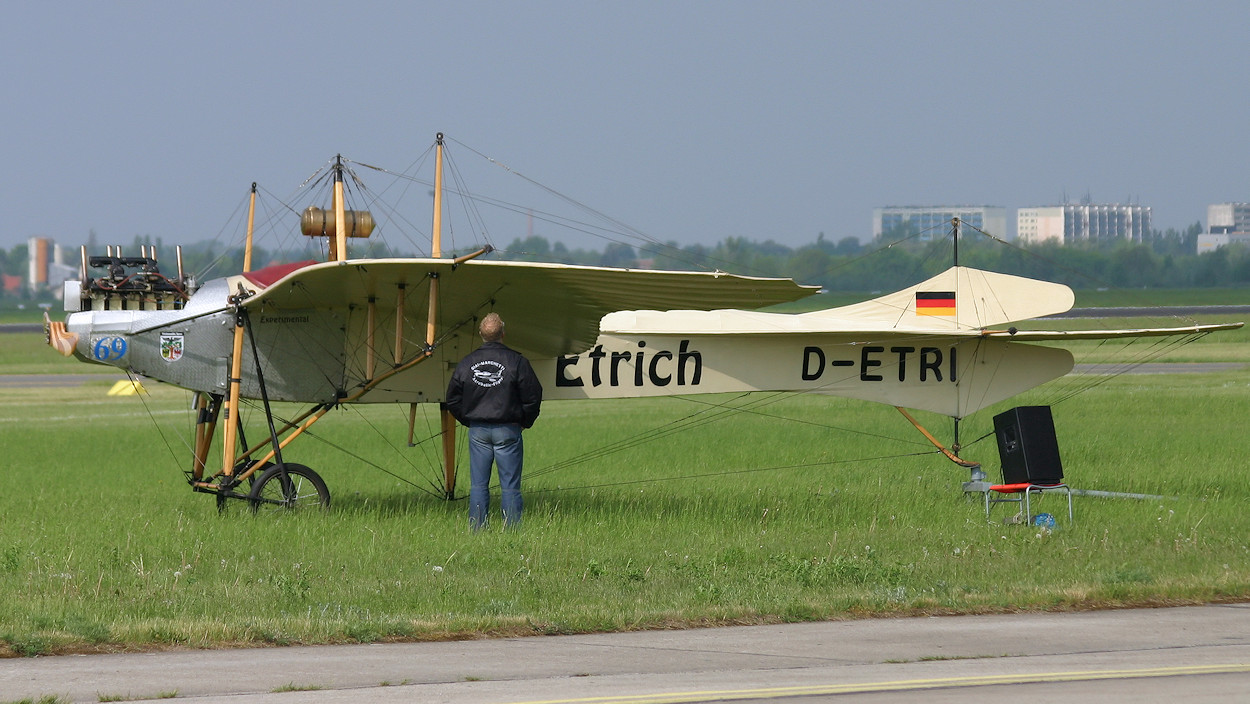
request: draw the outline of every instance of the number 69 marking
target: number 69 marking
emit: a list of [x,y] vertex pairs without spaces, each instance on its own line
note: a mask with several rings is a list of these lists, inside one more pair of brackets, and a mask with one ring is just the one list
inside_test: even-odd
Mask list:
[[92,347],[92,354],[95,359],[99,361],[106,362],[120,360],[126,353],[128,345],[126,340],[121,337],[105,337],[97,340]]

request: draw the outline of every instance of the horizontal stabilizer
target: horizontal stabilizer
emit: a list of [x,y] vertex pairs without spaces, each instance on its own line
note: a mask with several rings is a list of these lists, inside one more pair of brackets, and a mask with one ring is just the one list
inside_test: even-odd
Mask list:
[[918,285],[859,304],[799,314],[791,314],[733,310],[621,311],[605,317],[601,325],[602,332],[649,334],[689,332],[704,334],[859,333],[871,335],[894,334],[979,335],[986,327],[1066,312],[1074,302],[1073,292],[1067,286],[963,267],[954,267]]
[[1125,338],[1180,336],[1189,335],[1203,335],[1211,332],[1237,329],[1243,327],[1244,323],[1235,323],[1199,325],[1165,328],[1151,328],[1108,330],[1040,331],[1010,331],[1006,330],[987,332],[986,335],[992,337],[1007,337],[1015,341],[1099,340]]
[[1074,302],[1073,292],[1065,285],[963,267],[953,267],[915,286],[862,303],[804,314],[813,320],[834,319],[858,324],[860,329],[883,331],[951,332],[980,330],[992,326],[1062,313],[1070,310]]

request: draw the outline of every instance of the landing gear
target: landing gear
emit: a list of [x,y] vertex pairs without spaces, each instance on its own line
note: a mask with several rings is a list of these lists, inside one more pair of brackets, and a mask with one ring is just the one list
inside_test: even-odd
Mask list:
[[[219,513],[225,513],[229,505],[229,499],[233,498],[237,499],[248,498],[263,473],[272,467],[272,463],[267,462],[260,464],[251,460],[247,460],[238,464],[232,476],[221,475],[216,478],[216,504]],[[246,487],[244,487],[244,481],[237,478],[247,473]],[[255,470],[248,474],[248,473],[255,465]]]
[[[282,447],[267,393],[258,350],[247,310],[240,305],[250,294],[240,285],[239,294],[228,299],[235,307],[235,322],[228,401],[226,407],[228,421],[223,453],[227,462],[235,462],[234,444],[236,439],[242,444],[242,460],[235,464],[234,470],[216,486],[218,507],[221,511],[229,498],[246,498],[254,513],[310,507],[328,508],[330,497],[325,482],[316,472],[304,465],[283,462]],[[269,432],[269,440],[254,448],[247,449],[239,409],[244,332],[251,341],[252,355],[256,362],[255,372]],[[282,433],[300,426],[285,441],[289,442],[324,414],[332,406],[320,404],[303,416],[285,426]],[[261,460],[248,459],[265,444],[271,445],[271,452]],[[246,494],[236,491],[242,476],[249,478],[250,491]],[[298,425],[311,417],[305,425]],[[271,458],[277,463],[269,464]]]
[[291,510],[313,508],[328,509],[330,502],[330,494],[323,479],[315,472],[307,466],[293,463],[271,465],[256,479],[249,496],[253,512],[268,512],[287,509]]

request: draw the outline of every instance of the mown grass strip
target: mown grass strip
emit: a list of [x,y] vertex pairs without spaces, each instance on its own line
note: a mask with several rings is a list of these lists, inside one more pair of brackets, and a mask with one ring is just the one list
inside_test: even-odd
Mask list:
[[[681,399],[551,403],[527,437],[526,515],[522,531],[469,534],[464,503],[439,500],[408,485],[438,480],[434,447],[404,448],[406,409],[375,407],[335,412],[310,438],[291,445],[291,459],[314,467],[329,481],[335,504],[329,513],[255,517],[238,505],[219,515],[211,498],[191,493],[183,480],[191,424],[186,393],[157,385],[148,397],[113,399],[96,387],[7,391],[1,396],[0,555],[0,652],[9,655],[235,645],[372,642],[816,620],[892,614],[983,612],[1244,600],[1250,593],[1250,545],[1245,538],[1244,418],[1250,417],[1250,372],[1115,377],[1054,407],[1067,478],[1077,488],[1175,496],[1159,502],[1077,498],[1075,524],[1050,532],[986,520],[979,498],[965,499],[958,487],[968,474],[937,455],[888,407],[811,395],[777,397],[763,413],[737,414],[695,429],[600,457],[596,450],[685,418],[702,405]],[[1067,394],[1063,379],[964,421],[966,443],[989,432],[993,413],[1015,404],[1044,403]],[[960,453],[994,469],[997,454],[991,437]],[[404,477],[399,480],[333,448],[339,445]],[[950,422],[930,415],[921,421],[946,437]],[[425,408],[418,427],[437,428],[437,416]],[[1245,362],[1247,345],[1221,358]],[[1039,511],[1058,508],[1047,496]]]

